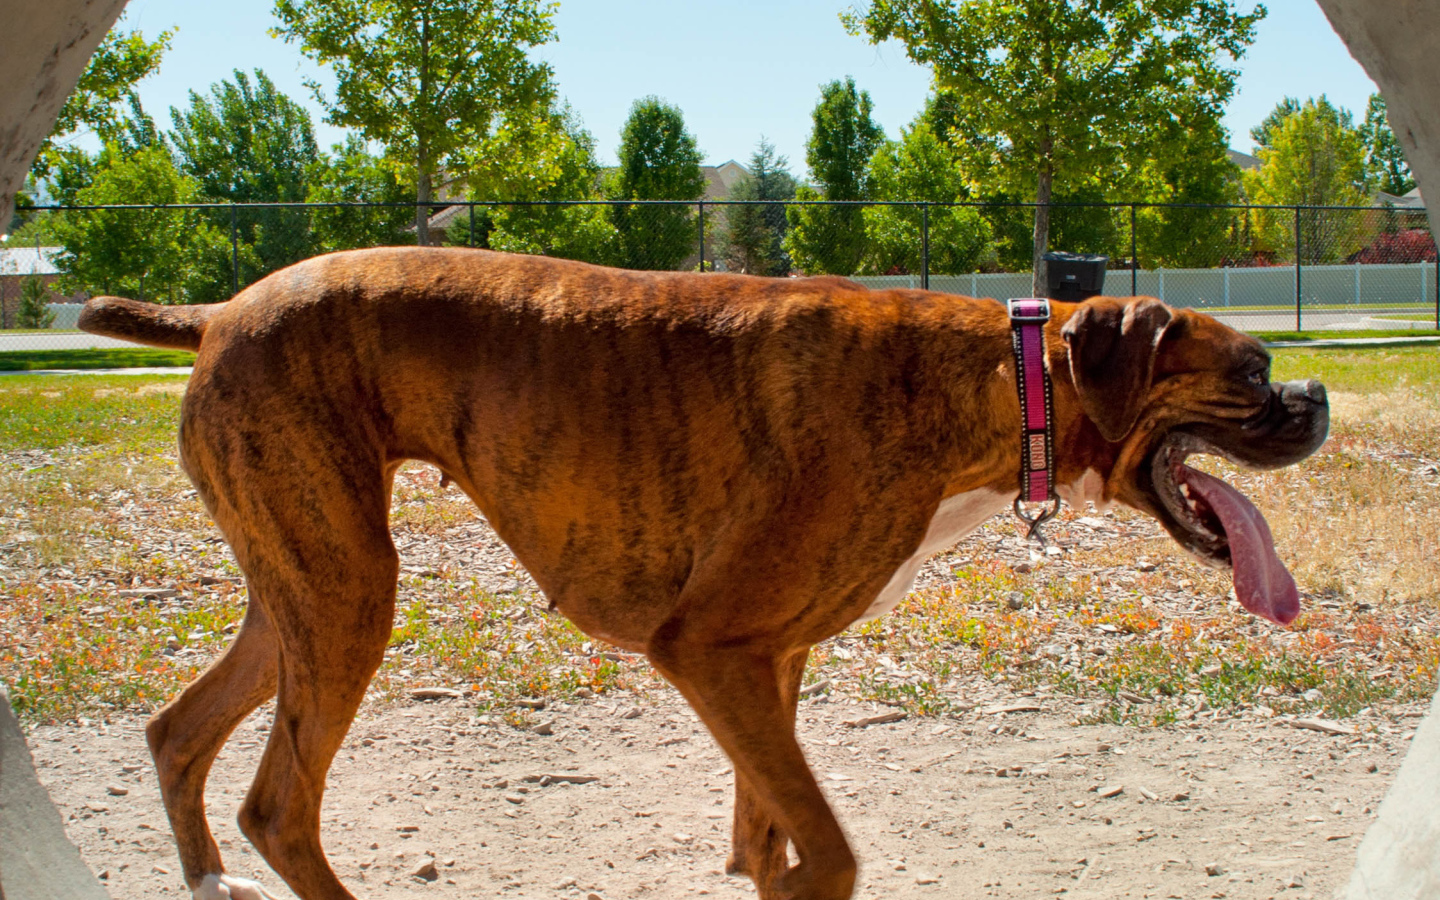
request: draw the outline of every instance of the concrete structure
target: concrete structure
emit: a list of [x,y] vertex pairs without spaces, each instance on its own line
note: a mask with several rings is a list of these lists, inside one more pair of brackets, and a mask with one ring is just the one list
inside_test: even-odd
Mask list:
[[1418,729],[1395,781],[1380,808],[1377,819],[1367,832],[1359,849],[1357,861],[1347,888],[1337,896],[1346,900],[1429,900],[1440,896],[1440,694],[1438,692],[1430,710]]
[[8,87],[0,96],[0,230],[8,229],[15,198],[43,139],[47,136],[63,104],[86,67],[89,58],[122,11],[126,0],[49,0],[39,3],[17,0],[4,0],[0,16],[5,22],[4,36],[0,38],[0,83]]
[[[1354,57],[1377,84],[1386,101],[1389,121],[1404,151],[1421,194],[1440,197],[1440,68],[1435,65],[1436,44],[1440,37],[1440,0],[1317,0],[1323,11]],[[1433,233],[1437,224],[1432,216],[1431,227]]]
[[11,710],[4,686],[0,684],[0,878],[0,900],[106,900],[107,896],[66,836],[61,819],[35,773],[32,759],[21,730]]

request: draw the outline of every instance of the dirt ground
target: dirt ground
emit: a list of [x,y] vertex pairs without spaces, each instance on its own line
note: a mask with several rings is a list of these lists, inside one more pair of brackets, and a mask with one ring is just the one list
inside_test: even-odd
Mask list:
[[[859,898],[1203,898],[1329,900],[1348,877],[1356,852],[1428,702],[1379,703],[1346,720],[1343,735],[1304,730],[1305,719],[1255,703],[1232,709],[1185,708],[1183,718],[1162,727],[1094,725],[1102,700],[968,673],[946,689],[953,700],[947,714],[856,726],[896,708],[858,699],[857,681],[839,677],[801,702],[799,736],[861,860]],[[754,894],[747,880],[725,876],[733,784],[732,768],[675,692],[649,685],[551,705],[517,719],[496,711],[480,715],[473,696],[420,702],[393,686],[366,703],[330,773],[324,817],[325,846],[341,879],[362,899],[405,896],[552,898],[658,898]],[[68,724],[35,726],[28,734],[39,772],[82,854],[116,900],[187,897],[143,737],[143,716],[114,712]],[[1015,572],[1047,566],[1049,574],[1109,579],[1118,598],[1137,576],[1164,621],[1230,616],[1223,593],[1196,568],[1155,554],[1169,544],[1151,522],[1111,515],[1069,516],[1057,525],[1055,556],[1044,558],[1017,536],[1012,522],[995,520],[922,571],[919,587],[942,585],[978,561],[998,560]],[[405,504],[434,509],[435,495],[398,499],[397,545],[410,580],[402,579],[401,605],[417,602],[454,572],[472,573],[487,591],[527,593],[534,585],[482,520],[469,514],[425,529],[405,525]],[[237,831],[234,819],[267,737],[270,710],[263,707],[237,729],[209,781],[210,818],[232,873],[259,879],[280,899],[292,896]],[[198,556],[209,526],[173,525],[141,504],[115,504],[118,527],[145,555]],[[1074,667],[1079,647],[1112,653],[1139,637],[1068,620],[1036,653]],[[7,557],[23,577],[38,583],[100,577],[24,566],[21,543]],[[851,635],[832,643],[835,657],[862,644]],[[901,683],[904,664],[878,658]],[[408,665],[408,649],[396,647],[396,665]],[[180,510],[193,494],[166,501]],[[1322,609],[1341,602],[1306,598]]]
[[[1394,709],[1388,734],[1329,736],[1274,721],[1233,720],[1149,729],[1075,725],[1063,697],[1034,702],[1018,696],[955,718],[916,718],[858,728],[845,724],[886,710],[833,695],[802,700],[800,737],[863,863],[858,898],[941,898],[1328,898],[1347,878],[1357,846],[1398,766],[1422,705]],[[551,706],[542,715],[554,733],[543,735],[480,718],[462,699],[374,707],[357,721],[329,776],[324,829],[326,848],[341,878],[361,898],[413,895],[535,898],[737,896],[754,891],[747,881],[723,875],[734,781],[729,764],[676,694],[655,692],[637,704],[622,696]],[[29,734],[38,768],[83,856],[117,900],[185,895],[138,719],[117,717],[109,725],[41,726]],[[291,896],[238,833],[233,820],[267,736],[268,710],[260,710],[239,728],[217,764],[208,792],[211,821],[233,873],[260,878],[279,898]],[[1040,707],[1039,711],[1001,712],[1004,706]]]

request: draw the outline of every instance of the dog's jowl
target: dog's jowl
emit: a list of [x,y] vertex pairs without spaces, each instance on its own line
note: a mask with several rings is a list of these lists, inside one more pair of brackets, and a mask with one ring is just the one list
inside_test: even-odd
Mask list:
[[[856,861],[793,736],[797,694],[809,647],[860,619],[883,614],[903,598],[920,563],[1017,499],[1023,434],[1010,320],[1000,303],[916,290],[871,291],[850,281],[622,271],[551,259],[452,249],[408,248],[349,252],[316,258],[267,277],[223,305],[171,308],[100,296],[88,302],[80,326],[98,334],[199,351],[179,421],[181,461],[245,571],[251,605],[227,652],[151,721],[147,734],[187,882],[197,897],[262,900],[259,884],[227,874],[205,819],[203,792],[209,766],[236,723],[273,695],[277,709],[267,748],[239,817],[243,832],[302,900],[351,898],[320,850],[320,804],[326,773],[389,640],[399,564],[387,523],[393,473],[407,459],[433,463],[471,497],[559,611],[590,635],[642,653],[690,702],[734,764],[737,782],[730,870],[753,878],[763,899],[841,900],[852,895]],[[1233,571],[1237,597],[1251,612],[1285,624],[1298,614],[1298,595],[1258,510],[1230,485],[1185,463],[1192,454],[1214,454],[1255,469],[1292,464],[1316,450],[1327,433],[1326,395],[1318,383],[1271,384],[1263,346],[1205,316],[1142,298],[1052,304],[1042,360],[1052,388],[1049,468],[1062,498],[1124,504],[1154,516],[1191,555]]]

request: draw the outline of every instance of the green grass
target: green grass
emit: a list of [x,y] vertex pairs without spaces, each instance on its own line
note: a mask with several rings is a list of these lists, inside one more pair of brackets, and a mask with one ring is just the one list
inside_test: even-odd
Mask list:
[[86,376],[66,377],[21,375],[0,379],[0,451],[103,445],[153,451],[174,444],[185,376]]
[[1278,348],[1272,351],[1272,378],[1280,381],[1307,378],[1319,379],[1329,390],[1365,394],[1382,393],[1404,384],[1423,390],[1440,390],[1440,346],[1387,346],[1315,348]]
[[1301,342],[1344,339],[1377,338],[1415,338],[1440,336],[1440,331],[1433,329],[1373,329],[1369,330],[1272,331],[1264,331],[1248,332],[1253,336],[1264,342]]
[[0,372],[27,371],[50,369],[91,369],[157,367],[180,367],[193,365],[195,354],[187,351],[163,350],[140,348],[93,348],[89,349],[61,349],[0,352]]
[[[72,592],[22,582],[13,587],[1,620],[17,640],[0,649],[0,671],[5,672],[15,710],[25,721],[57,721],[96,711],[155,707],[193,679],[226,644],[243,615],[243,595],[229,586],[222,592],[188,596],[183,602],[161,603],[138,598],[117,598],[111,590]],[[167,654],[166,643],[173,639],[184,647],[201,651],[201,656]]]
[[537,596],[518,593],[494,593],[480,588],[474,580],[404,578],[401,585],[423,594],[400,613],[400,620],[391,635],[387,659],[376,679],[380,689],[400,693],[418,683],[469,684],[481,709],[508,708],[519,697],[568,698],[632,687],[646,679],[636,672],[636,663],[616,661],[602,654],[611,647],[593,642],[562,616],[536,604]]

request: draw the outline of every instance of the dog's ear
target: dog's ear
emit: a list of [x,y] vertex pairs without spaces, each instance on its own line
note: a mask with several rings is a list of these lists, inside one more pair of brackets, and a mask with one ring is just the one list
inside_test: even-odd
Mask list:
[[1159,345],[1174,317],[1172,311],[1161,302],[1147,298],[1128,302],[1103,298],[1084,303],[1063,326],[1061,333],[1067,345],[1072,379],[1084,411],[1107,441],[1121,441],[1135,425],[1152,383]]

